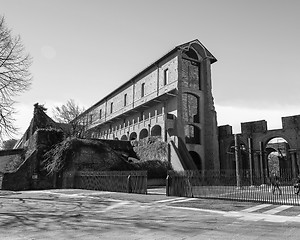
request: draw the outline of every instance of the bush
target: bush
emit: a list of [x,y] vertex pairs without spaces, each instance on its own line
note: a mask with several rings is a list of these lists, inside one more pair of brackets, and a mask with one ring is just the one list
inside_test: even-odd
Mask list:
[[136,140],[132,141],[133,148],[136,153],[138,157],[141,161],[155,160],[166,161],[168,160],[168,144],[165,142],[160,139],[162,138],[156,137],[149,137],[138,141],[139,140]]
[[172,169],[171,166],[171,164],[167,161],[153,160],[150,160],[146,161],[142,161],[135,163],[132,164],[136,170],[143,170],[147,171],[148,177],[149,179],[160,178],[166,178],[167,174],[167,171]]

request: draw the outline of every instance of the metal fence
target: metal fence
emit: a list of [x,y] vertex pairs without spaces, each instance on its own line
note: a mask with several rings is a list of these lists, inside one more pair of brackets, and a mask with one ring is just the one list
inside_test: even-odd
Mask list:
[[117,192],[138,193],[143,194],[147,194],[147,171],[105,171],[99,172],[81,171],[76,173],[75,178],[74,188],[94,190],[110,191]]
[[251,180],[248,171],[240,172],[237,177],[236,173],[233,171],[185,171],[180,172],[169,171],[167,178],[166,194],[171,196],[197,197],[202,198],[221,199],[243,201],[251,201],[276,204],[300,205],[300,196],[295,194],[297,190],[294,186],[295,180],[289,171],[282,171],[278,173],[279,181],[279,189],[275,187],[272,184],[271,178],[267,178],[263,179],[259,176],[251,176]]

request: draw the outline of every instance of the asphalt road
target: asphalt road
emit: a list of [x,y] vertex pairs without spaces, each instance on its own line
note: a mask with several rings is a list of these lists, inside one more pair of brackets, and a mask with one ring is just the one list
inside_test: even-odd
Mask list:
[[[169,197],[159,194],[140,195],[136,194],[117,193],[82,190],[46,190],[42,191],[7,192],[0,190],[0,239],[127,239],[240,239],[300,239],[300,207],[292,206],[213,200],[177,197]],[[152,190],[152,194],[160,191]]]

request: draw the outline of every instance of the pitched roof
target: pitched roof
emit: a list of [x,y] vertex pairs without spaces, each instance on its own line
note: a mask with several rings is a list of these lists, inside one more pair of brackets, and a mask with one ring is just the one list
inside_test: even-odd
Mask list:
[[203,50],[204,54],[204,58],[209,58],[212,64],[218,60],[205,48],[205,46],[197,39],[185,43],[177,46],[169,51],[157,60],[149,65],[144,69],[135,75],[127,81],[113,91],[96,103],[89,108],[87,109],[72,121],[73,121],[83,116],[88,112],[89,112],[94,108],[98,106],[102,101],[110,97],[128,84],[136,78],[138,77],[150,69],[155,66],[164,59],[171,55],[177,51],[180,51],[187,47],[189,47],[193,44],[197,44],[200,45]]

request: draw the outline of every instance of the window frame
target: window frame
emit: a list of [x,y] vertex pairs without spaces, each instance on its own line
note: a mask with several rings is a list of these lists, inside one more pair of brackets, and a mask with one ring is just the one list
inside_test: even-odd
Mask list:
[[145,83],[142,83],[141,86],[141,97],[144,97],[145,95]]
[[110,112],[112,115],[113,111],[113,102],[111,102],[110,105]]
[[125,93],[124,96],[124,107],[127,106],[127,93]]
[[162,76],[164,76],[163,80],[163,84],[164,86],[168,84],[169,80],[169,69],[167,68],[165,69],[164,70],[164,75]]

